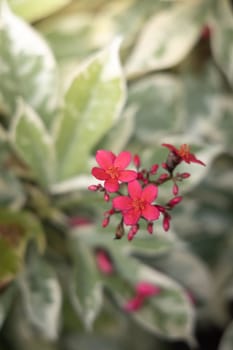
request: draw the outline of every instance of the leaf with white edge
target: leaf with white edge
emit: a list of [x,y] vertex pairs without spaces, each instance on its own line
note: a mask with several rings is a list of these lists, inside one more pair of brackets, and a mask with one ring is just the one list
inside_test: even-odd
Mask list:
[[203,300],[208,300],[213,290],[213,283],[212,276],[207,266],[199,259],[186,248],[183,245],[183,248],[174,249],[167,254],[159,257],[153,260],[153,266],[163,273],[171,277],[186,287],[190,293],[192,293],[194,297]]
[[52,340],[57,339],[60,323],[60,314],[62,302],[62,297],[61,288],[55,273],[49,264],[43,261],[34,259],[29,268],[19,280],[19,285],[23,301],[25,315],[31,325],[36,328],[43,337]]
[[8,286],[6,290],[0,294],[0,329],[2,328],[4,321],[6,317],[12,301],[14,296],[15,286],[16,285],[10,285],[12,286]]
[[1,77],[0,88],[0,99],[3,110],[6,114],[10,115],[15,112],[17,98],[21,97],[39,113],[47,127],[51,127],[53,120],[56,116],[58,101],[58,86],[56,64],[52,53],[42,37],[27,24],[11,12],[4,0],[0,5],[0,73]]
[[[132,318],[143,327],[149,331],[162,337],[170,339],[184,339],[191,343],[193,342],[194,311],[185,292],[178,284],[168,277],[157,271],[139,262],[135,259],[116,253],[112,257],[117,272],[123,280],[128,282],[132,289],[132,294],[130,298],[127,288],[122,288],[118,290],[113,278],[113,288],[112,292],[119,304],[123,307],[128,300],[135,296],[134,288],[138,283],[143,282],[149,283],[160,288],[160,293],[153,297],[148,298],[139,310],[131,313]],[[109,280],[105,279],[107,284],[111,289],[111,276]]]
[[13,121],[11,131],[11,139],[16,151],[29,166],[32,172],[43,186],[47,186],[52,182],[55,170],[55,157],[53,143],[51,138],[48,134],[41,120],[34,110],[28,105],[27,105],[22,101],[19,102],[15,118]]
[[27,248],[29,240],[35,240],[38,247],[40,251],[43,251],[45,244],[43,233],[39,223],[33,216],[26,212],[22,211],[19,213],[11,211],[5,209],[1,209],[0,212],[0,282],[5,283],[12,280],[18,272],[22,270],[24,260],[23,260],[26,248]]
[[211,23],[211,28],[213,32],[213,35],[211,35],[211,45],[214,56],[219,66],[225,74],[231,85],[233,85],[233,23],[232,10],[230,1],[226,0],[220,0],[222,1],[216,2],[216,6]]
[[162,69],[171,67],[179,63],[190,51],[198,40],[206,14],[206,4],[201,0],[190,0],[186,1],[178,2],[164,11],[155,14],[147,23],[142,31],[138,41],[126,65],[126,71],[129,75],[136,74],[140,74],[146,71]]
[[82,321],[87,330],[91,329],[94,321],[99,313],[102,305],[102,288],[95,260],[91,250],[89,248],[81,239],[72,238],[70,242],[70,248],[74,263],[73,271],[72,271],[70,276],[71,280],[69,283],[69,295],[73,306],[78,315]]
[[220,342],[220,344],[218,350],[232,350],[233,346],[233,320],[226,329]]
[[56,139],[56,145],[59,168],[57,174],[59,181],[68,179],[77,176],[78,173],[84,173],[91,150],[96,144],[113,125],[119,116],[125,100],[126,92],[118,51],[119,51],[120,40],[116,39],[110,47],[95,56],[88,62],[83,67],[75,77],[66,93],[65,100],[65,110],[59,124]]
[[169,133],[176,133],[183,130],[185,122],[185,116],[183,104],[183,89],[182,82],[171,74],[161,74],[150,77],[147,77],[129,87],[129,95],[126,112],[127,114],[130,110],[134,110],[135,124],[135,134],[141,141],[152,144],[153,143],[158,143]]
[[71,1],[72,0],[48,0],[50,1],[44,0],[37,1],[33,0],[8,0],[14,12],[18,15],[23,17],[29,21],[34,21],[42,18],[47,16],[60,9]]

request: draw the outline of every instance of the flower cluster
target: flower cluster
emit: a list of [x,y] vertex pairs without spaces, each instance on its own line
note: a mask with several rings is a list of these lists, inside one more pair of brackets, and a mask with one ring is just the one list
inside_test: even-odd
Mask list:
[[[89,190],[103,192],[105,202],[111,202],[111,208],[104,213],[104,218],[102,224],[103,227],[108,226],[111,216],[116,214],[120,214],[120,220],[115,232],[115,238],[120,239],[124,234],[125,230],[125,226],[129,226],[128,236],[128,240],[132,240],[139,229],[141,219],[147,223],[147,230],[150,234],[153,233],[153,223],[162,216],[163,227],[165,231],[169,230],[171,217],[170,213],[173,208],[181,202],[182,198],[179,194],[179,188],[178,183],[188,178],[190,174],[185,172],[183,173],[175,172],[176,167],[182,162],[191,163],[196,163],[201,165],[205,165],[201,160],[197,159],[195,155],[191,153],[188,145],[183,144],[179,149],[169,144],[163,144],[161,145],[169,149],[169,153],[165,162],[160,165],[155,163],[148,169],[141,168],[141,161],[138,155],[132,156],[130,152],[124,151],[117,156],[110,151],[104,150],[98,150],[96,154],[96,160],[99,166],[92,169],[92,175],[97,179],[103,181],[103,184],[93,185],[89,186]],[[163,204],[157,202],[158,194],[158,187],[168,181],[172,181],[173,184],[172,189],[173,197]],[[132,159],[134,166],[134,170],[127,169]],[[162,168],[162,173],[158,172]]]

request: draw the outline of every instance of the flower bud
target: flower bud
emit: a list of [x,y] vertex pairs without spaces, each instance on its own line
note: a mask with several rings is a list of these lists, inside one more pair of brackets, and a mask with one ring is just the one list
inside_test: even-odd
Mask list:
[[109,223],[110,220],[109,217],[105,217],[102,222],[102,227],[107,227]]
[[185,173],[180,174],[180,177],[183,179],[189,178],[191,175],[191,174],[187,172],[183,172]]
[[151,166],[150,173],[152,175],[156,174],[157,170],[158,170],[159,166],[158,164],[155,164]]
[[153,223],[151,222],[149,222],[147,226],[147,230],[149,234],[152,234],[153,232]]
[[168,202],[167,206],[168,205],[171,209],[172,208],[181,202],[183,198],[182,196],[178,196],[173,198]]
[[139,169],[141,164],[141,162],[140,157],[136,154],[135,156],[134,154],[133,162],[136,168]]
[[98,185],[90,185],[89,187],[88,185],[88,190],[93,191],[98,191],[99,187]]
[[175,182],[172,189],[172,191],[174,196],[178,195],[179,191],[179,188],[177,184]]

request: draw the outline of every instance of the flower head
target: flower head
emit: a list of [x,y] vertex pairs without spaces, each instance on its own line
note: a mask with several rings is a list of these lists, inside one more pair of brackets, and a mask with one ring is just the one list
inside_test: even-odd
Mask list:
[[[190,149],[188,145],[186,144],[182,144],[179,149],[174,146],[170,144],[165,144],[165,143],[161,145],[165,147],[167,147],[171,152],[173,157],[171,157],[170,162],[171,160],[173,164],[172,165],[173,168],[181,162],[184,161],[187,163],[197,163],[205,166],[205,165],[201,160],[197,159],[195,155],[191,153],[190,154]],[[167,164],[169,168],[171,168],[171,164]]]
[[96,154],[96,160],[100,167],[94,167],[92,170],[92,175],[98,179],[104,181],[104,188],[109,192],[114,192],[118,191],[119,187],[119,182],[129,182],[136,179],[137,173],[133,170],[124,170],[129,164],[131,160],[131,156],[130,152],[124,151],[117,156],[110,151],[102,150],[98,150]]
[[151,204],[157,197],[158,193],[158,189],[156,185],[151,184],[142,189],[140,183],[136,180],[128,183],[128,192],[129,196],[119,196],[113,199],[113,207],[116,209],[121,211],[124,218],[124,223],[127,225],[136,225],[141,217],[145,218],[147,220],[151,221],[155,220],[159,218],[159,210],[155,206]]

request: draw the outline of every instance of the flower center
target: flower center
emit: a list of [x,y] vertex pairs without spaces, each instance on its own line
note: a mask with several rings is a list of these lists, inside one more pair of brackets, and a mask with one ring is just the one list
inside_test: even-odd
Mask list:
[[107,174],[110,175],[111,178],[114,179],[118,179],[119,177],[119,168],[115,167],[109,167],[106,171]]
[[179,154],[181,158],[185,158],[189,156],[190,152],[190,149],[188,145],[187,144],[183,144],[183,146],[182,144],[179,150]]
[[134,199],[132,205],[134,209],[134,210],[139,211],[141,211],[145,209],[146,203],[146,202],[141,199]]

